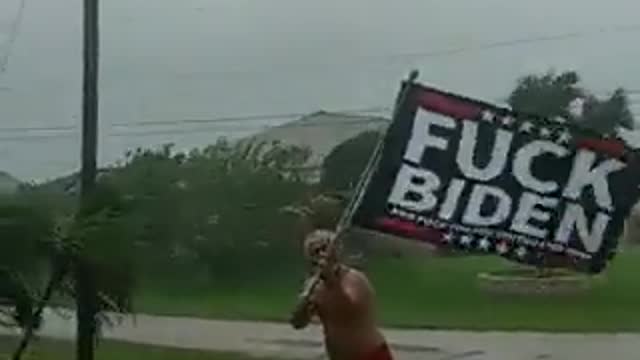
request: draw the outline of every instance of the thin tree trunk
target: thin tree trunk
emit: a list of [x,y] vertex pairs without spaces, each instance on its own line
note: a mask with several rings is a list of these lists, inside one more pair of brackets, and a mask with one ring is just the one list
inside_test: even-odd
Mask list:
[[46,306],[49,302],[55,290],[63,280],[66,274],[65,270],[59,269],[61,270],[55,270],[48,282],[43,295],[39,300],[36,309],[28,320],[26,328],[24,329],[23,336],[18,346],[14,352],[11,359],[14,360],[20,360],[34,336],[36,328],[36,321],[42,319],[42,315]]

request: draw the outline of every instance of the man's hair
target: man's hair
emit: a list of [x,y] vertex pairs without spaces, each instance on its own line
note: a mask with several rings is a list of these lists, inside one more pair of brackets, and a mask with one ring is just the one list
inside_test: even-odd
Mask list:
[[336,255],[340,253],[341,249],[339,240],[335,239],[337,235],[334,231],[323,229],[316,229],[307,235],[304,240],[303,244],[303,248],[305,256],[309,258],[313,258],[316,254],[313,253],[320,248],[328,248],[329,246],[333,246],[332,253]]
[[310,255],[314,248],[326,246],[331,242],[331,238],[335,235],[330,231],[322,229],[317,229],[308,234],[304,239],[303,244],[303,249],[306,255]]

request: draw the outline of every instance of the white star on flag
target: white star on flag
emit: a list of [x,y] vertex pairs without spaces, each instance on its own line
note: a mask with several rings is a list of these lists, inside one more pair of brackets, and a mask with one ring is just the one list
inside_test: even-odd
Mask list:
[[509,248],[506,242],[501,242],[496,248],[499,254],[506,254],[509,250]]
[[551,135],[551,131],[548,128],[544,127],[540,129],[540,135],[545,138],[547,138]]
[[640,148],[640,131],[636,130],[628,130],[621,127],[617,127],[615,131],[616,137],[624,141],[628,147],[632,148],[632,149],[636,150]]
[[486,110],[482,112],[482,120],[490,122],[493,122],[495,117],[495,114],[488,110]]
[[519,130],[522,132],[530,133],[533,129],[533,127],[534,127],[532,123],[528,121],[526,121],[520,126]]
[[479,248],[484,251],[488,251],[491,245],[487,238],[482,238],[479,244]]
[[558,136],[557,141],[558,143],[567,144],[572,138],[570,133],[566,130],[565,130]]
[[523,258],[526,256],[527,252],[526,248],[523,245],[516,250],[516,255],[520,258],[522,259]]
[[502,120],[502,124],[506,126],[511,126],[515,121],[515,120],[512,116],[506,115]]
[[466,236],[462,236],[460,240],[461,245],[466,246],[470,245],[472,241],[473,240],[471,236],[465,235]]

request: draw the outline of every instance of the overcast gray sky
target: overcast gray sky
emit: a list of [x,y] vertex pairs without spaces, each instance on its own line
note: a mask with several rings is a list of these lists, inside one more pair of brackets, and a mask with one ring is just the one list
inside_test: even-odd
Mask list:
[[[131,128],[112,127],[114,123],[195,118],[335,110],[389,105],[395,97],[399,81],[412,67],[421,70],[421,81],[492,101],[505,96],[518,76],[551,68],[579,70],[589,88],[600,94],[619,86],[640,90],[640,47],[632,45],[640,35],[639,2],[635,0],[313,0],[103,0],[102,11],[101,131],[100,156],[102,163],[117,159],[130,147],[176,142],[181,146],[203,145],[226,132],[220,127],[194,133],[148,136],[112,136],[115,132],[188,130],[187,126]],[[81,0],[26,0],[26,11],[5,73],[0,74],[0,128],[79,125],[80,106]],[[61,137],[10,141],[5,138],[51,134],[46,132],[0,132],[0,168],[24,179],[53,177],[79,168],[79,131]],[[479,46],[491,42],[580,32],[583,36],[552,42],[539,42],[485,50],[472,50],[439,57],[420,56],[427,52]],[[8,49],[9,33],[21,0],[1,0],[0,5],[0,60]],[[243,123],[247,131],[230,135],[245,134],[260,123]],[[622,31],[622,27],[635,26],[633,30]]]

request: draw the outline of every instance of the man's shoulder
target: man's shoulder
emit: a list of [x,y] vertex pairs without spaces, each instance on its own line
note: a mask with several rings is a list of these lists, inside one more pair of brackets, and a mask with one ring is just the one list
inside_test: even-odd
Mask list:
[[363,304],[369,303],[375,295],[375,291],[364,272],[349,267],[348,270],[343,278],[343,285],[351,295],[354,302]]
[[354,268],[348,267],[345,276],[346,280],[350,282],[368,286],[369,288],[369,280],[366,274],[363,272],[359,270]]
[[361,278],[367,278],[366,274],[362,271],[356,268],[349,266],[345,266],[343,267],[347,270],[346,272],[348,276],[351,276]]

